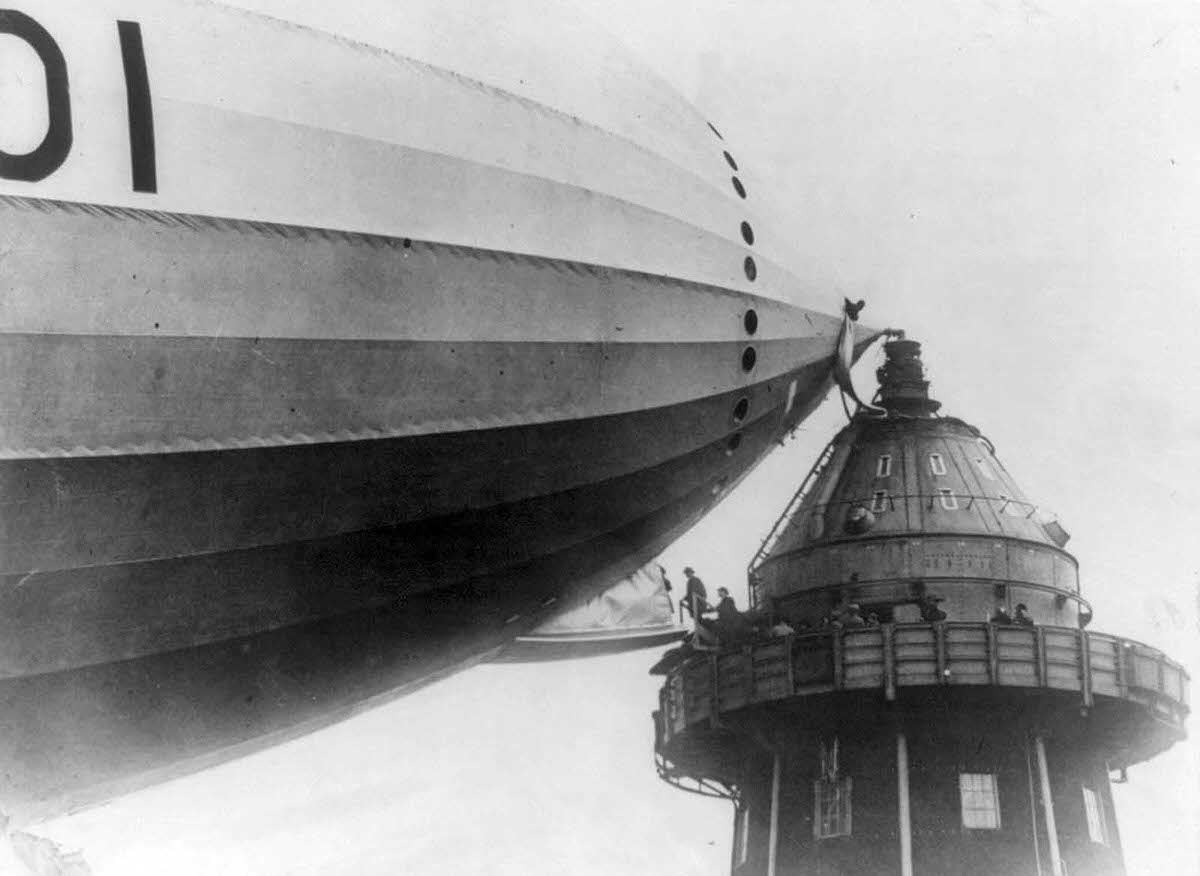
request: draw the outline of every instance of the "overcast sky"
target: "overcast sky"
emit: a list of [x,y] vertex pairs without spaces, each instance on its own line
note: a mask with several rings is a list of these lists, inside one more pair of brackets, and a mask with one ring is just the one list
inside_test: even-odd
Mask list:
[[[580,3],[698,105],[734,145],[749,185],[774,203],[774,219],[806,261],[867,302],[866,322],[904,328],[923,343],[935,393],[948,412],[981,427],[1031,499],[1061,514],[1096,614],[1093,628],[1142,638],[1195,668],[1198,660],[1200,421],[1195,353],[1200,222],[1200,6],[1180,3],[820,2],[657,3],[589,0]],[[634,655],[535,667],[483,667],[305,739],[56,823],[46,832],[83,852],[97,873],[285,873],[716,874],[728,871],[731,807],[672,790],[654,776],[651,719],[658,683],[645,674],[655,655]],[[790,493],[844,417],[833,400],[664,559],[672,574],[689,562],[713,586],[727,583],[744,605],[744,565]],[[1192,741],[1131,772],[1117,799],[1130,874],[1197,873],[1197,748]],[[874,351],[855,374],[862,392],[873,392]]]

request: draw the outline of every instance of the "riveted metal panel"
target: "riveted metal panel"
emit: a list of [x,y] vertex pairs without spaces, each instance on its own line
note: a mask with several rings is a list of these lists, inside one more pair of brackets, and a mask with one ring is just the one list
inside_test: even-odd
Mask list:
[[990,680],[988,657],[988,641],[985,627],[977,625],[963,627],[952,625],[945,625],[945,652],[951,683],[958,684],[987,684]]
[[793,679],[797,690],[811,686],[832,684],[834,677],[832,637],[818,636],[796,638],[792,653]]
[[791,694],[791,686],[789,672],[789,656],[790,638],[782,638],[769,644],[761,645],[754,649],[751,656],[753,680],[751,700],[755,702],[783,698]]
[[1003,685],[1026,686],[1038,686],[1036,635],[1033,629],[997,629],[996,644],[998,661],[997,672],[997,683]]
[[842,639],[843,685],[848,688],[881,687],[883,683],[883,638],[881,630],[877,629],[846,631]]
[[744,653],[722,654],[717,660],[716,684],[718,708],[718,712],[726,712],[742,708],[750,701],[750,688],[753,680],[751,658]]
[[695,723],[711,717],[713,710],[713,698],[711,668],[707,659],[686,666],[684,679],[685,707],[688,724]]
[[1077,637],[1074,631],[1064,630],[1044,629],[1043,634],[1043,642],[1045,647],[1046,681],[1047,686],[1062,689],[1079,690],[1081,686],[1080,652]]
[[1118,664],[1119,656],[1117,643],[1107,637],[1089,635],[1089,654],[1091,670],[1092,689],[1094,693],[1115,696],[1121,695],[1118,680]]
[[938,682],[938,672],[935,634],[930,626],[897,626],[894,636],[898,683],[902,685],[915,685],[934,684]]

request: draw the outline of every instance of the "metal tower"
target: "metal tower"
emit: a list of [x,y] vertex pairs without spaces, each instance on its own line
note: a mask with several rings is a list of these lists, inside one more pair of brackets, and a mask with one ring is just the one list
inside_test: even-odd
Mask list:
[[1110,771],[1150,758],[1184,737],[1188,674],[1159,651],[1125,638],[1086,630],[1093,612],[1079,590],[1077,561],[1063,549],[1069,535],[1055,519],[1030,502],[1001,465],[989,441],[964,421],[936,415],[940,404],[930,399],[916,341],[886,343],[886,362],[879,370],[881,412],[860,411],[826,449],[749,566],[754,633],[726,634],[716,650],[675,649],[654,668],[667,677],[655,715],[657,764],[665,781],[735,800],[732,874],[865,874],[1085,876],[1125,873],[1109,783]]

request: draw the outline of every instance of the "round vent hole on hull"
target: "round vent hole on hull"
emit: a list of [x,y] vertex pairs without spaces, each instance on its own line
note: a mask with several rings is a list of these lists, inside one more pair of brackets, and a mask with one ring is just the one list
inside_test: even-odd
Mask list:
[[757,356],[755,347],[749,346],[744,349],[741,360],[743,370],[747,372],[751,371],[755,367]]
[[754,336],[758,327],[758,317],[755,309],[748,309],[744,315],[743,322],[746,333]]
[[740,423],[744,421],[748,415],[749,409],[749,398],[743,397],[736,402],[733,412],[733,418],[736,423]]
[[746,191],[741,181],[736,176],[731,178],[732,186],[740,198],[746,198]]
[[746,221],[742,221],[740,227],[742,237],[746,244],[753,245],[754,241],[754,233],[750,224]]
[[745,274],[748,280],[753,282],[757,276],[757,268],[753,257],[747,256],[744,261],[744,268]]

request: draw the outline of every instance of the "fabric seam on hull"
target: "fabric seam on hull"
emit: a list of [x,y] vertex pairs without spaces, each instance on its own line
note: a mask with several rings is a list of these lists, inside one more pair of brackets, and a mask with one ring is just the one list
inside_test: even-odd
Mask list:
[[[604,135],[629,144],[636,149],[668,164],[715,191],[724,193],[724,176],[720,185],[703,177],[686,167],[632,139],[549,105],[473,78],[383,47],[364,42],[317,27],[255,11],[216,3],[224,12],[261,21],[284,29],[298,31],[345,46],[353,50],[395,61],[455,82],[470,90],[478,91],[490,97],[497,96],[517,103],[533,111],[558,118],[599,132]],[[688,104],[683,102],[693,113],[697,122],[703,122],[703,117]]]
[[[197,231],[207,228],[222,232],[253,233],[287,240],[315,237],[328,241],[378,248],[404,249],[418,244],[481,260],[522,262],[556,270],[591,276],[601,279],[607,275],[616,274],[662,285],[671,285],[726,298],[750,299],[760,302],[791,307],[801,312],[829,316],[810,306],[804,306],[785,299],[680,277],[570,259],[470,246],[466,244],[423,240],[363,231],[353,231],[287,223],[55,199],[0,193],[0,204],[45,213],[57,210],[70,214],[157,224]],[[790,277],[792,272],[785,266],[770,262],[778,270]],[[646,208],[648,212],[674,219],[678,218]]]

